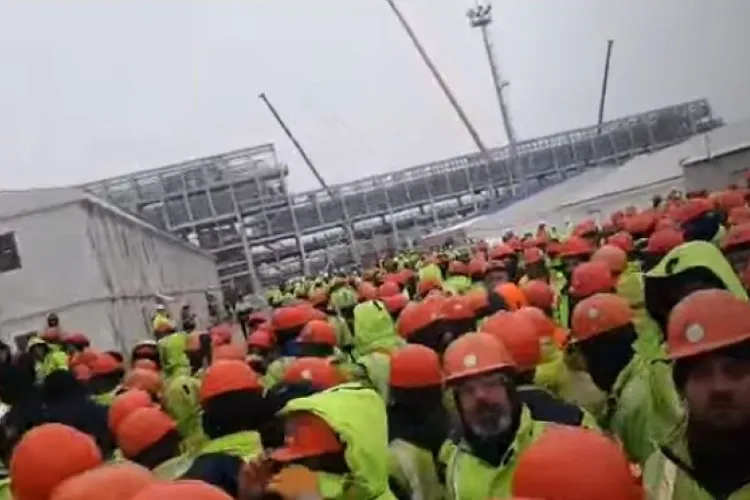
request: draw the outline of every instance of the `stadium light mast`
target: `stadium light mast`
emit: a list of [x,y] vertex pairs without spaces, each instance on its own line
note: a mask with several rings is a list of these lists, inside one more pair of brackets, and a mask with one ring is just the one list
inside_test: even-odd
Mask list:
[[[509,86],[509,82],[502,79],[491,36],[489,32],[489,26],[493,23],[492,10],[492,4],[487,0],[477,0],[475,6],[468,9],[467,14],[471,28],[480,29],[488,60],[505,131],[509,146],[510,161],[523,193],[528,193],[527,179],[523,172],[519,161],[517,149],[517,139],[508,107],[504,95],[505,88]],[[511,186],[514,193],[513,183],[511,178]]]

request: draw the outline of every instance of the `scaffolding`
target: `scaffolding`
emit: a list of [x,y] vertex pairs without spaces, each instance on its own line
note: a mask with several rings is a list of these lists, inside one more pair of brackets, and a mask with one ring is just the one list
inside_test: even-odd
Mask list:
[[[317,273],[336,268],[372,265],[376,260],[417,244],[424,234],[511,203],[523,195],[513,195],[509,173],[511,157],[508,147],[490,149],[485,156],[477,152],[330,187],[299,193],[290,193],[287,184],[288,168],[280,161],[272,144],[268,144],[92,183],[84,186],[95,194],[215,254],[221,283],[250,294],[281,280],[307,273]],[[633,157],[672,146],[718,125],[706,100],[698,100],[544,137],[517,142],[517,160],[523,167],[530,194],[574,176],[592,166],[620,165]],[[353,239],[346,231],[351,224]]]

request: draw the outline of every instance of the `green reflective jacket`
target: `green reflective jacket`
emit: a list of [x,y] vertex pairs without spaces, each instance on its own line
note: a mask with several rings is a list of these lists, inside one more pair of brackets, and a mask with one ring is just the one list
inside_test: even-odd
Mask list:
[[388,486],[388,460],[389,454],[386,410],[384,402],[375,391],[356,382],[338,386],[314,395],[290,401],[280,413],[285,414],[301,411],[313,413],[327,422],[346,446],[344,457],[350,472],[346,478],[346,493],[342,498],[381,500],[396,500]]
[[452,500],[485,500],[491,498],[509,498],[511,494],[512,479],[519,457],[543,432],[547,424],[533,419],[528,409],[524,407],[522,411],[520,424],[513,442],[507,451],[501,467],[494,467],[471,454],[471,450],[465,442],[456,443],[449,440],[442,447],[439,456],[439,461],[445,469],[446,476],[445,483],[446,498]]
[[691,463],[685,435],[685,420],[672,430],[671,435],[664,442],[648,459],[643,470],[643,481],[649,500],[750,500],[750,482],[727,497],[715,497],[708,492],[694,479],[694,475],[690,472]]

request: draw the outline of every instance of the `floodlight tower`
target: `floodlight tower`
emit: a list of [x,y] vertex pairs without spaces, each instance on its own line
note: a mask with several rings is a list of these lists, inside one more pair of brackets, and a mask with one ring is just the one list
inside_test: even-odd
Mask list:
[[504,90],[510,83],[503,80],[500,73],[489,28],[493,21],[492,12],[492,4],[487,0],[477,0],[475,6],[467,10],[467,15],[471,28],[478,28],[481,32],[491,71],[493,81],[506,135],[509,145],[510,161],[523,193],[527,193],[527,181],[519,162],[517,150],[517,140],[509,110],[505,100]]

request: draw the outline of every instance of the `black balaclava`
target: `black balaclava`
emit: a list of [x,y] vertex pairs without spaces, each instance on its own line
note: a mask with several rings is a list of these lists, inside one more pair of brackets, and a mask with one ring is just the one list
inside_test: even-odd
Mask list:
[[312,395],[318,392],[311,384],[306,382],[294,383],[281,382],[269,389],[264,398],[267,405],[269,413],[274,416],[263,423],[259,429],[264,449],[271,449],[280,447],[284,444],[285,434],[284,419],[276,415],[282,410],[287,403],[295,399]]
[[153,469],[165,462],[179,455],[182,438],[177,430],[172,430],[166,434],[155,443],[134,457],[129,458],[129,460],[149,469]]
[[326,358],[334,355],[335,347],[328,344],[313,343],[307,342],[297,342],[297,355],[300,357],[311,357]]
[[[710,269],[701,267],[694,267],[666,278],[645,279],[644,293],[647,311],[659,326],[662,334],[666,332],[669,314],[674,307],[684,298],[693,292],[705,289],[726,289],[725,285]],[[662,337],[662,341],[667,340]]]
[[682,225],[685,241],[694,241],[698,240],[710,242],[716,235],[721,224],[721,218],[719,214],[715,212],[708,212]]
[[273,416],[269,411],[268,406],[260,391],[240,390],[218,395],[204,402],[202,424],[204,431],[209,438],[213,439],[240,432],[258,430],[262,424]]
[[388,422],[389,440],[401,439],[431,452],[433,457],[437,457],[438,453],[448,434],[450,426],[449,416],[443,404],[443,393],[441,387],[430,387],[411,389],[396,388],[390,387],[390,403],[388,407]]
[[629,324],[622,327],[611,330],[595,337],[575,344],[582,353],[587,363],[587,369],[592,379],[599,389],[607,393],[611,391],[618,377],[622,371],[630,362],[633,358],[634,354],[633,344],[637,336],[633,325]]
[[120,383],[124,375],[124,371],[121,368],[110,373],[99,375],[93,375],[88,382],[88,386],[92,394],[98,395],[110,392],[116,388]]

